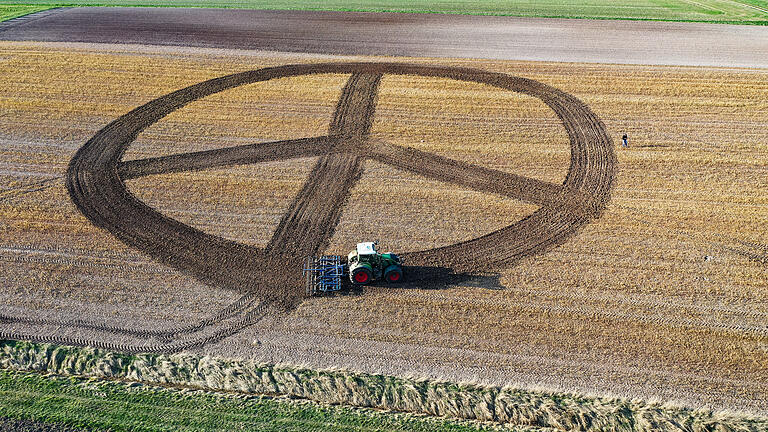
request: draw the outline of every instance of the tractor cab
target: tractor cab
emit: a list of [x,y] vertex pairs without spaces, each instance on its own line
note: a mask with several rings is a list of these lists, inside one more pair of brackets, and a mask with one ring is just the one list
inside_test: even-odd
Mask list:
[[359,262],[363,262],[370,263],[376,260],[378,256],[376,249],[376,242],[364,242],[362,243],[358,243],[356,249],[352,251],[348,254],[348,264],[352,265],[351,264]]

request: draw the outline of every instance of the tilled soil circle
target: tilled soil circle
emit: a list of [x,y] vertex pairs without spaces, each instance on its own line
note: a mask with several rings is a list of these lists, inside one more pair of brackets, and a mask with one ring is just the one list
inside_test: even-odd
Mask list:
[[[522,257],[539,253],[567,239],[582,225],[599,215],[608,201],[615,170],[615,157],[611,140],[600,120],[585,104],[568,94],[534,80],[468,68],[423,66],[399,63],[326,63],[272,67],[215,78],[160,97],[111,122],[83,146],[72,159],[67,174],[67,186],[73,202],[86,217],[127,244],[172,267],[214,286],[255,294],[269,300],[291,302],[301,296],[300,266],[305,256],[322,253],[336,227],[349,192],[361,173],[363,159],[371,158],[402,169],[485,192],[495,193],[541,205],[538,210],[523,220],[479,238],[439,248],[403,254],[414,266],[437,266],[459,271],[486,271],[506,266]],[[571,148],[571,166],[562,186],[480,167],[402,147],[370,143],[369,134],[381,77],[386,74],[438,77],[485,84],[539,98],[558,114],[569,137]],[[238,86],[272,79],[309,74],[352,74],[339,101],[327,136],[244,146],[124,162],[122,156],[140,132],[172,112],[195,100]],[[280,224],[266,249],[249,246],[203,232],[165,216],[137,199],[127,188],[124,180],[156,173],[174,172],[308,156],[321,156],[311,175]]]
[[[327,63],[272,67],[215,78],[165,95],[129,112],[104,127],[75,154],[68,168],[66,183],[72,201],[87,218],[128,245],[169,266],[210,285],[243,293],[242,297],[227,308],[198,323],[175,329],[141,331],[105,325],[0,316],[0,322],[71,327],[162,341],[137,344],[116,343],[42,334],[33,335],[1,331],[0,337],[89,346],[128,352],[173,352],[215,342],[254,324],[270,310],[291,309],[303,299],[301,266],[305,257],[322,253],[331,239],[351,190],[361,175],[363,160],[371,159],[423,176],[483,192],[494,193],[541,206],[525,219],[476,239],[424,251],[402,254],[409,264],[408,280],[433,284],[454,280],[457,273],[483,272],[508,266],[520,258],[540,253],[568,239],[581,226],[600,215],[608,201],[616,164],[612,143],[601,121],[585,104],[569,94],[533,80],[468,68],[438,67],[396,63]],[[554,110],[562,122],[571,142],[571,165],[565,181],[559,185],[473,165],[409,148],[392,145],[370,137],[380,82],[384,74],[438,77],[478,83],[537,97]],[[122,162],[125,151],[143,130],[176,110],[195,100],[238,86],[272,79],[311,74],[351,74],[340,97],[327,135]],[[128,189],[124,181],[147,175],[279,160],[312,156],[319,157],[314,169],[279,224],[267,248],[257,248],[205,233],[166,216],[137,199]]]

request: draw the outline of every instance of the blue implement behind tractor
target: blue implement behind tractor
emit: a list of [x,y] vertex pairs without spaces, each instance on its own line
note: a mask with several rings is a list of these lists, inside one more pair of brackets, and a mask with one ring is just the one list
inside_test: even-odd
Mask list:
[[390,253],[379,254],[376,249],[377,242],[358,243],[356,249],[350,252],[347,257],[347,262],[343,263],[340,256],[334,255],[307,258],[303,271],[306,284],[306,291],[308,296],[323,292],[332,292],[341,290],[343,277],[348,276],[351,283],[355,285],[366,285],[374,281],[383,279],[390,283],[401,282],[403,274],[402,261],[397,255]]
[[338,291],[342,288],[341,279],[345,271],[345,267],[341,262],[341,256],[323,256],[321,257],[311,257],[307,258],[303,271],[306,283],[306,289],[307,295],[313,295],[319,292],[329,292]]

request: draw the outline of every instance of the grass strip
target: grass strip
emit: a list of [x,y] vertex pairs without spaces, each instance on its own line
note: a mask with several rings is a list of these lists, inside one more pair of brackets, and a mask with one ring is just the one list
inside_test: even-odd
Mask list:
[[330,430],[343,432],[368,431],[432,431],[467,432],[509,429],[429,417],[336,406],[324,406],[320,404],[259,396],[248,396],[193,390],[184,390],[132,383],[4,370],[0,370],[0,416],[9,418],[67,425],[71,427],[120,431],[210,431],[221,430],[286,431],[307,431]]
[[[0,342],[0,368],[156,384],[201,390],[224,391],[246,395],[257,394],[306,399],[330,405],[343,405],[424,414],[431,416],[485,421],[514,427],[553,428],[563,430],[596,431],[706,431],[723,430],[756,432],[768,430],[768,418],[667,405],[627,399],[585,396],[576,394],[401,378],[344,371],[327,371],[263,364],[247,360],[230,360],[184,354],[142,354],[132,355],[89,348],[6,340]],[[16,386],[17,397],[3,396],[8,406],[2,411],[43,414],[52,410],[54,405],[89,404],[73,399],[50,401],[58,392],[38,393]],[[203,400],[167,411],[145,402],[146,422],[151,416],[170,417],[166,421],[197,413],[210,403]],[[133,408],[119,414],[120,404],[140,399],[106,400],[115,404],[109,411],[119,418],[124,415],[127,421],[145,421],[132,414]],[[321,422],[330,421],[327,417],[316,417],[313,412],[292,412],[288,417]],[[52,415],[45,418],[60,423],[66,419]],[[92,406],[93,413],[108,408]],[[335,419],[341,425],[348,425],[340,419]],[[201,419],[200,428],[208,425]]]
[[[509,16],[555,18],[646,20],[661,21],[704,22],[730,24],[768,25],[768,1],[760,0],[700,0],[696,1],[674,0],[630,0],[617,5],[614,0],[593,0],[589,2],[562,2],[558,0],[479,0],[467,1],[441,0],[359,0],[352,2],[345,0],[131,0],[64,0],[26,0],[25,4],[29,6],[119,6],[234,8],[276,10],[312,10],[337,11],[427,13]],[[0,4],[13,4],[13,0],[0,0]]]
[[46,5],[46,4],[33,5],[27,4],[8,4],[0,3],[0,22],[5,21],[27,15],[33,13],[57,7],[59,6],[55,4]]

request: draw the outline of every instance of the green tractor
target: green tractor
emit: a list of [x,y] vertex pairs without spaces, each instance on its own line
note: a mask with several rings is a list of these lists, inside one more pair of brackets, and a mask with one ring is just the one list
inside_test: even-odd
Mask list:
[[376,249],[377,242],[365,242],[363,243],[358,243],[356,249],[349,253],[347,262],[350,281],[356,285],[366,285],[373,281],[384,279],[387,282],[394,283],[402,281],[403,272],[401,258],[392,253],[378,253]]
[[365,242],[357,244],[356,249],[348,253],[347,262],[343,263],[340,256],[334,255],[329,255],[318,257],[308,257],[303,270],[305,277],[307,295],[311,296],[317,293],[339,291],[342,287],[342,277],[348,275],[352,285],[365,285],[382,279],[390,283],[396,283],[401,281],[403,277],[402,259],[393,253],[378,253],[376,249],[377,242]]

